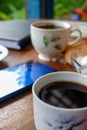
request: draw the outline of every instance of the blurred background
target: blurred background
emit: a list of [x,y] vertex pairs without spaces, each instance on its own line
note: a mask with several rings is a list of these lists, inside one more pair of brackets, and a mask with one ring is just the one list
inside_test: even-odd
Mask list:
[[[36,13],[37,7],[36,8],[36,9],[34,8],[36,3],[36,7],[38,5],[38,8],[40,8],[40,12],[39,10],[40,13],[42,9],[42,13],[44,9],[45,12],[45,9],[48,8],[49,8],[49,12],[52,12],[52,16],[51,16],[47,18],[62,19],[72,19],[74,17],[78,17],[76,13],[75,14],[74,9],[82,7],[83,3],[84,5],[85,0],[76,0],[78,1],[74,0],[48,0],[44,2],[44,0],[4,0],[0,0],[1,1],[0,4],[0,20],[4,20],[17,19],[35,18],[36,15],[35,13],[35,16],[31,16],[34,14],[30,12],[34,12]],[[37,18],[41,17],[42,18],[44,17],[40,15],[41,16],[36,17]],[[46,2],[48,2],[48,4],[46,8],[46,3]],[[49,7],[50,5],[51,7],[50,9]],[[38,2],[39,4],[37,4]]]
[[0,20],[4,20],[15,19],[19,18],[20,19],[25,19],[26,17],[26,13],[25,0],[0,0]]

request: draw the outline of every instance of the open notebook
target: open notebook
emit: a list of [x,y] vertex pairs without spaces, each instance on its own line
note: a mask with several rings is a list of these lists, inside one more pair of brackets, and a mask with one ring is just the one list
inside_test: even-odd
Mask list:
[[[80,29],[82,33],[82,37],[83,39],[87,39],[87,22],[79,21],[73,21],[63,20],[66,22],[71,24],[73,30],[74,29]],[[78,34],[78,32],[74,32],[72,35],[72,37],[76,37]]]

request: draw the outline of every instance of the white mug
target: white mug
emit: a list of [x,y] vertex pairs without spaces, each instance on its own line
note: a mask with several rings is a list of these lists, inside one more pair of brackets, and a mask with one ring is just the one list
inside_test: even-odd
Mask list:
[[[87,76],[83,75],[79,73],[73,72],[65,72],[61,71],[63,72],[55,72],[48,74],[45,75],[36,80],[32,88],[33,98],[34,116],[34,122],[37,130],[87,130],[87,106],[82,108],[65,108],[53,106],[46,103],[40,99],[38,95],[42,88],[49,83],[51,83],[57,81],[66,81],[79,83],[86,86],[87,87],[87,80]],[[86,91],[87,91],[87,88],[86,88],[85,87]],[[78,88],[73,88],[76,89]],[[81,89],[80,87],[79,89]]]
[[[71,45],[77,42],[82,39],[82,34],[80,30],[79,29],[75,29],[71,31],[71,26],[70,24],[66,22],[62,22],[57,20],[41,20],[37,21],[31,24],[31,38],[32,44],[35,49],[39,54],[39,56],[38,54],[39,59],[46,61],[56,61],[59,53],[64,52],[69,42],[71,34],[76,31],[80,34],[69,44]],[[54,27],[49,29],[47,26],[52,27]],[[45,28],[42,27],[46,26],[45,27]]]

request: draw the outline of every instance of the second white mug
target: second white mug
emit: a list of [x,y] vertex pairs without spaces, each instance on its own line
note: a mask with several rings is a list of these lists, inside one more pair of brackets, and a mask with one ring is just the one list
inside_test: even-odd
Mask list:
[[38,57],[42,60],[47,61],[51,61],[56,60],[57,57],[59,53],[63,52],[66,48],[69,42],[71,34],[72,33],[76,31],[78,31],[79,35],[74,39],[70,45],[71,45],[77,42],[82,38],[82,34],[80,30],[79,29],[75,29],[71,31],[71,26],[70,24],[66,22],[62,22],[57,20],[40,20],[38,21],[37,21],[31,24],[31,38],[32,44],[35,50],[39,53]]

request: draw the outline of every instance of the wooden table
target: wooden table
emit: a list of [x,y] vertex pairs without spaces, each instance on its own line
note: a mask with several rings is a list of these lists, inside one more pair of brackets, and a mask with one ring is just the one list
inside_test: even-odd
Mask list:
[[[33,110],[32,93],[31,91],[27,91],[22,94],[18,95],[18,96],[7,101],[1,104],[0,105],[0,130],[36,130],[34,124]],[[7,57],[3,59],[4,60],[0,62],[0,69],[1,69],[15,65],[19,63],[21,63],[25,61],[33,59],[37,60],[41,62],[38,58],[38,54],[37,53],[30,44],[28,47],[20,51],[13,50],[9,50],[9,53]],[[65,71],[70,70],[68,71],[73,71],[73,70],[72,66],[66,63],[60,63],[57,61],[58,62],[42,62],[44,63],[49,65],[59,70],[60,71]]]

